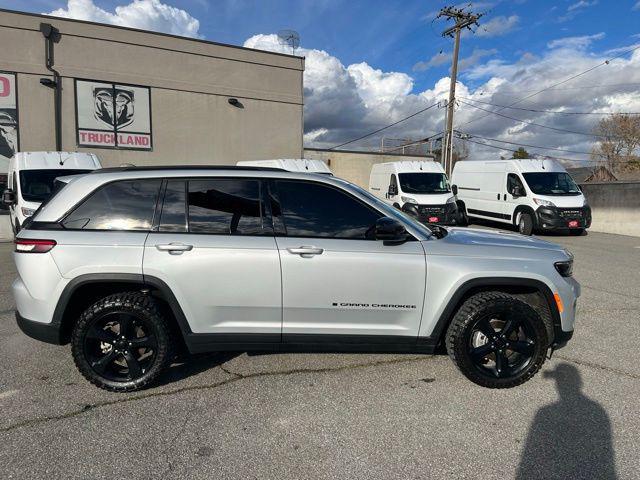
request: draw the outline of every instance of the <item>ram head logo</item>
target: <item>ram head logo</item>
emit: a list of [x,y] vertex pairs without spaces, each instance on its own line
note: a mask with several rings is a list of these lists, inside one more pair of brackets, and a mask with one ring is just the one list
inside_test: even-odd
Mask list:
[[98,87],[93,89],[94,103],[94,115],[97,120],[113,128],[121,128],[130,125],[134,120],[135,109],[134,108],[134,91],[120,88]]

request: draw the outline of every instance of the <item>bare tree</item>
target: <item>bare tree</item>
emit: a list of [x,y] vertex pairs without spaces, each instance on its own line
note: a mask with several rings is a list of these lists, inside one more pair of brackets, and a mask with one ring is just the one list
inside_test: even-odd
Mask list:
[[613,114],[608,117],[600,119],[593,132],[601,138],[592,150],[592,159],[603,163],[610,171],[614,172],[627,169],[640,168],[640,116],[623,114]]

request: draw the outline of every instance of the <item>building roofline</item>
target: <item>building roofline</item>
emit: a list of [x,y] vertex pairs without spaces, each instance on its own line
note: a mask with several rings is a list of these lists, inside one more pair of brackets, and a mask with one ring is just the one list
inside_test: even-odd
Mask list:
[[334,153],[349,153],[358,154],[388,156],[393,156],[408,157],[406,156],[425,158],[435,159],[435,155],[425,154],[408,154],[387,152],[371,151],[346,150],[330,149],[315,148],[309,147],[304,147],[304,150],[308,150],[321,152]]
[[46,19],[65,21],[82,24],[116,29],[171,38],[224,47],[279,56],[285,57],[293,59],[304,60],[306,57],[252,48],[202,39],[171,34],[167,33],[122,26],[90,21],[43,14],[34,13],[15,10],[0,8],[0,13],[7,13],[41,18]]

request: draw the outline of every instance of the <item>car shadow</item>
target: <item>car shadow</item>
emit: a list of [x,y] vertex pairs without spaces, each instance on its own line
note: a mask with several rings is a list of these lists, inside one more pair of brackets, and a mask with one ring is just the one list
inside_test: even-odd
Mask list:
[[[487,227],[499,229],[507,232],[518,233],[518,229],[513,225],[500,222],[490,221],[492,220],[478,219],[474,218],[472,223],[468,226],[472,228],[477,227]],[[578,235],[572,235],[569,230],[563,230],[561,231],[536,231],[533,235],[544,237],[560,237],[583,236],[588,236],[588,230],[584,230]]]
[[603,480],[616,479],[616,474],[611,422],[603,407],[583,394],[581,377],[576,367],[567,363],[561,363],[552,371],[544,372],[543,377],[555,379],[559,400],[541,408],[537,413],[530,427],[515,478],[519,480],[542,479],[583,479],[590,478]]
[[161,386],[176,382],[224,364],[242,354],[242,352],[213,352],[215,353],[197,354],[193,355],[187,354],[182,354],[177,357],[168,369],[164,370],[155,386]]

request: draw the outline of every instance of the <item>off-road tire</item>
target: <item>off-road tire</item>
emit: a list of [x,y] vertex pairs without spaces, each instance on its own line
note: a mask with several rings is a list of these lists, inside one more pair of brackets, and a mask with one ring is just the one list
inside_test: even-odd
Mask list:
[[[173,351],[173,342],[171,341],[169,325],[152,297],[139,292],[125,292],[111,295],[99,300],[84,311],[73,328],[71,338],[71,348],[74,361],[81,374],[90,382],[100,388],[115,392],[129,392],[143,389],[148,387],[154,383],[171,362]],[[84,346],[84,341],[90,325],[105,315],[114,312],[124,312],[146,320],[151,327],[157,343],[154,362],[143,375],[137,379],[126,381],[112,381],[98,374],[91,366],[85,355]]]
[[[532,306],[512,295],[501,292],[480,292],[467,299],[456,313],[446,333],[446,345],[448,354],[461,372],[471,381],[486,388],[511,388],[524,383],[533,377],[541,368],[546,358],[546,353],[549,345],[548,330],[545,322]],[[532,325],[536,337],[534,352],[529,363],[523,370],[512,376],[501,378],[494,377],[480,371],[471,358],[467,341],[469,332],[480,319],[491,313],[505,311],[516,315]]]
[[518,223],[518,231],[523,235],[527,236],[531,236],[533,232],[533,220],[532,216],[528,213],[521,213]]

